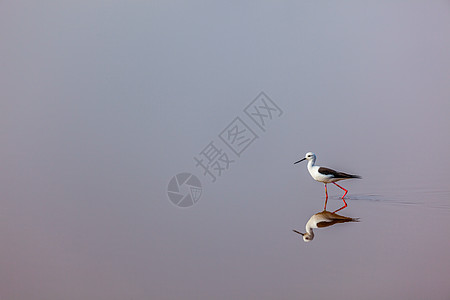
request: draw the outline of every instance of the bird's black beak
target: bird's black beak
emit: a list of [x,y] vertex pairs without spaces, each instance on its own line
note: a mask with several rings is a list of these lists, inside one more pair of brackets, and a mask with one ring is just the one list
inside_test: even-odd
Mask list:
[[304,233],[302,233],[296,230],[293,230],[294,232],[299,234],[303,236],[304,236]]
[[307,158],[304,158],[294,163],[295,164],[299,163],[300,162],[301,162]]

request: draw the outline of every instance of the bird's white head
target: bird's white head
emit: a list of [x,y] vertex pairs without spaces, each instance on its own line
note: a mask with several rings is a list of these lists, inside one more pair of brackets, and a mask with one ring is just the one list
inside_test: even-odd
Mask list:
[[293,230],[294,232],[299,234],[302,235],[304,242],[309,242],[313,240],[314,238],[314,234],[311,229],[310,232],[302,233],[296,230]]
[[316,159],[316,155],[312,152],[309,152],[305,154],[305,159],[309,161],[310,160],[314,160]]
[[305,233],[303,236],[304,243],[305,242],[309,242],[313,240],[314,238],[314,234]]
[[314,163],[316,159],[316,155],[312,152],[307,152],[309,153],[306,153],[304,158],[294,163],[295,164],[296,164],[305,160],[312,161],[314,161]]

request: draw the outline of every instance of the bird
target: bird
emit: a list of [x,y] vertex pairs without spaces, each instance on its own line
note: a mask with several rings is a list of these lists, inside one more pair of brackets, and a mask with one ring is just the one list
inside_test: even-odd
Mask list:
[[331,226],[338,223],[355,222],[359,222],[359,218],[352,218],[339,215],[335,213],[324,210],[324,211],[315,214],[310,218],[306,224],[305,229],[306,227],[306,233],[302,233],[296,230],[292,230],[296,233],[300,234],[305,242],[309,242],[314,239],[314,235],[313,228],[322,228],[326,227]]
[[362,178],[358,175],[353,175],[341,172],[336,171],[325,167],[317,166],[315,164],[316,159],[316,155],[312,152],[306,153],[304,158],[294,163],[295,164],[307,160],[308,162],[307,167],[310,174],[314,180],[324,183],[326,199],[325,200],[324,210],[326,210],[327,202],[328,198],[327,187],[327,183],[333,183],[338,187],[345,191],[345,192],[341,199],[343,200],[344,206],[336,210],[334,213],[343,209],[348,206],[344,198],[349,191],[336,183],[336,182],[342,180],[356,178]]

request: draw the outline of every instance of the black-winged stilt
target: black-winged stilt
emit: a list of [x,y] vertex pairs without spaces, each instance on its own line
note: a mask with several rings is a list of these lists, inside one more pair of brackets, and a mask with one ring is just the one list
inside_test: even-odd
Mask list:
[[339,223],[354,222],[358,222],[360,218],[353,218],[342,216],[325,210],[321,212],[314,214],[309,220],[306,224],[305,229],[306,227],[306,233],[302,233],[296,230],[293,231],[303,236],[303,240],[306,242],[312,241],[314,239],[314,235],[313,228],[322,228],[330,226]]
[[305,160],[309,160],[308,161],[307,167],[310,174],[314,180],[324,183],[325,187],[326,200],[325,201],[324,210],[326,210],[327,202],[328,198],[327,187],[327,183],[332,183],[340,188],[345,191],[344,195],[341,197],[344,202],[344,206],[333,212],[336,212],[348,206],[344,198],[349,191],[337,184],[336,183],[337,181],[354,178],[362,178],[357,175],[353,175],[341,172],[336,171],[325,167],[316,166],[315,163],[316,159],[316,155],[311,152],[307,152],[304,158],[294,163],[296,164]]

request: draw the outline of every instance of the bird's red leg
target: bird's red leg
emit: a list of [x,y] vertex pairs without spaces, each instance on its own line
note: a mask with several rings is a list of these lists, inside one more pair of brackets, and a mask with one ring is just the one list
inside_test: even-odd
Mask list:
[[333,182],[333,184],[334,184],[345,191],[344,195],[342,197],[343,203],[344,201],[344,206],[333,212],[336,213],[338,211],[339,211],[345,208],[346,206],[347,208],[347,204],[344,198],[345,196],[348,192],[349,191],[339,185]]
[[342,199],[344,202],[344,206],[334,211],[333,213],[335,213],[345,208],[346,206],[347,208],[347,204],[344,199],[343,197]]
[[348,192],[348,190],[347,190],[334,182],[332,183],[334,184],[346,192],[344,194],[342,197],[343,199],[345,196]]
[[325,184],[325,190],[326,198],[324,208],[325,211],[326,209],[328,197],[327,190],[327,186],[325,182],[324,186]]

